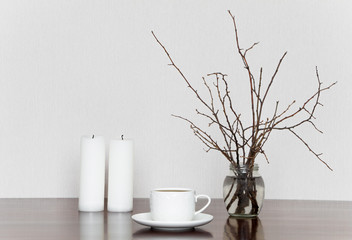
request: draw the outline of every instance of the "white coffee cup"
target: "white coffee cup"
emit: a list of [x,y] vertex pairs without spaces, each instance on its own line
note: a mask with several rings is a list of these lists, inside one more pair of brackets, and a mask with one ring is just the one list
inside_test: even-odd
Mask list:
[[[211,201],[210,197],[206,195],[196,195],[194,190],[186,188],[161,188],[159,189],[155,189],[151,191],[150,200],[150,204],[151,216],[152,220],[157,221],[188,221],[193,220],[194,216],[205,210],[209,205]],[[198,198],[207,198],[208,201],[204,207],[197,211],[195,211],[195,204]]]

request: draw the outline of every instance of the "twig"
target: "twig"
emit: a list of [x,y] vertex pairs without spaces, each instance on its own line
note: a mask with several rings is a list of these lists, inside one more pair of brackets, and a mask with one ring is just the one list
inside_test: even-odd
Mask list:
[[[302,137],[297,134],[295,129],[308,122],[317,132],[323,133],[312,120],[316,120],[315,113],[318,105],[323,106],[320,102],[321,93],[328,90],[336,84],[335,82],[323,88],[320,79],[317,67],[316,68],[316,74],[318,85],[317,90],[301,105],[296,110],[291,111],[296,102],[294,99],[284,110],[279,111],[279,101],[277,101],[272,115],[269,119],[262,116],[267,97],[287,52],[282,55],[268,84],[263,92],[263,69],[260,68],[258,84],[256,82],[251,69],[246,58],[246,54],[254,48],[259,42],[254,43],[248,48],[243,50],[240,46],[236,20],[229,10],[234,27],[236,51],[240,56],[248,75],[250,90],[250,102],[251,116],[252,120],[250,124],[245,125],[241,117],[241,113],[237,112],[233,104],[228,84],[227,75],[220,72],[214,72],[207,75],[210,78],[215,77],[210,84],[205,77],[202,78],[204,86],[207,90],[210,100],[206,100],[198,92],[176,64],[165,47],[152,31],[152,35],[162,48],[170,61],[170,66],[174,67],[181,76],[193,93],[206,109],[204,112],[196,109],[196,114],[208,120],[208,127],[216,127],[220,132],[222,136],[219,142],[207,132],[187,118],[176,115],[171,115],[189,123],[192,130],[195,135],[207,148],[205,151],[215,150],[221,152],[230,163],[236,168],[240,166],[240,158],[248,167],[253,168],[255,159],[258,154],[263,154],[269,164],[269,160],[263,148],[274,130],[284,130],[289,131],[305,145],[309,151],[313,153],[317,159],[323,163],[332,171],[331,167],[326,162],[321,159],[321,154],[317,154]],[[290,125],[283,125],[289,120],[301,119]],[[304,116],[303,119],[298,116]]]

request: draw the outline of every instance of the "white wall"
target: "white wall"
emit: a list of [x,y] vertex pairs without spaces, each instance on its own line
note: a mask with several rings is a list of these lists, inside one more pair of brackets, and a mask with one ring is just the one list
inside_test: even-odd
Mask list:
[[352,191],[351,128],[352,53],[351,1],[330,1],[326,0],[300,1],[253,0],[249,1],[185,1],[137,1],[35,0],[31,1],[2,0],[0,6],[0,197],[78,197],[80,135],[95,134],[105,136],[107,141],[122,134],[135,140],[135,197],[147,197],[150,189],[163,186],[188,186],[215,197],[221,197],[223,179],[229,165],[219,153],[205,153],[202,145],[183,121],[170,117],[173,112],[193,119],[197,101],[173,68],[167,66],[168,60],[149,32],[153,30],[167,47],[175,60],[196,87],[201,87],[201,76],[216,71],[227,73],[234,83],[238,108],[248,111],[248,95],[244,88],[247,83],[239,57],[234,52],[232,22],[227,12],[228,8],[237,16],[241,44],[246,47],[259,40],[261,44],[249,54],[249,59],[256,73],[262,65],[266,79],[270,77],[281,55],[287,50],[288,54],[278,75],[272,94],[272,101],[279,99],[283,104],[294,99],[301,103],[316,89],[315,65],[319,67],[321,80],[327,84],[337,80],[339,85],[322,96],[324,107],[319,109],[317,123],[325,134],[321,135],[307,127],[301,133],[313,148],[324,153],[323,157],[335,171],[330,171],[313,156],[299,141],[289,134],[280,132],[273,135],[266,148],[271,164],[259,157],[260,170],[266,182],[266,198],[352,200]]

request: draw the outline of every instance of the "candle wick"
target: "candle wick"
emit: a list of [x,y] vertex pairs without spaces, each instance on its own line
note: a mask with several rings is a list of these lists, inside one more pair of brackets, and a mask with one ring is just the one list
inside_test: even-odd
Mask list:
[[94,139],[94,133],[92,136],[92,139]]
[[121,135],[121,139],[124,140],[123,137],[125,135]]

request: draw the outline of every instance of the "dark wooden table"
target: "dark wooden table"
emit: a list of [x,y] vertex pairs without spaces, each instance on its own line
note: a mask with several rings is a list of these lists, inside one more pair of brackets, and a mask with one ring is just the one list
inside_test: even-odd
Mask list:
[[131,219],[132,214],[149,211],[149,201],[145,199],[135,199],[134,213],[112,213],[108,212],[88,213],[77,212],[78,203],[77,199],[0,199],[0,239],[53,240],[59,239],[64,240],[74,239],[87,240],[100,240],[105,239],[114,240],[145,239],[235,239],[244,240],[248,239],[287,240],[295,239],[296,240],[335,239],[339,240],[352,239],[352,202],[322,201],[267,200],[266,199],[259,218],[253,219],[241,219],[229,218],[220,199],[214,199],[206,212],[214,216],[214,220],[208,224],[187,232],[175,233],[154,231],[147,227],[134,223]]

